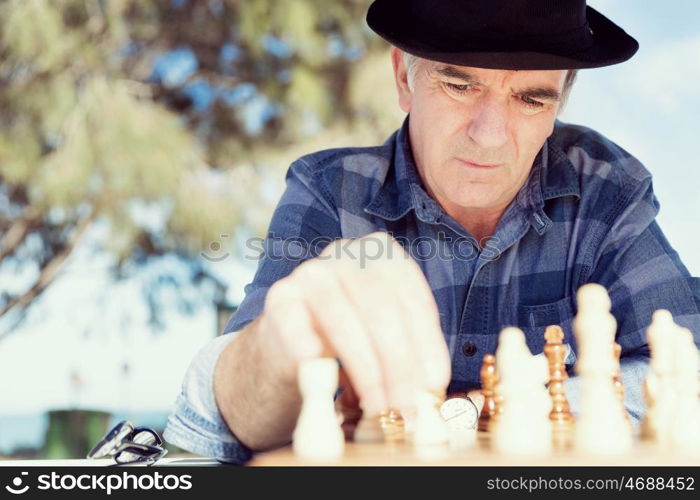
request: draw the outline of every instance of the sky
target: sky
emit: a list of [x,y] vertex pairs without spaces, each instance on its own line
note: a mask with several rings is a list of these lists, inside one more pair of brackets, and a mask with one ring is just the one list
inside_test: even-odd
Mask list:
[[638,158],[653,175],[654,190],[661,205],[658,221],[667,237],[693,275],[700,275],[700,163],[696,146],[700,131],[700,94],[697,89],[700,71],[700,3],[690,0],[674,0],[670,2],[641,2],[633,0],[593,0],[588,3],[622,26],[640,42],[640,50],[630,61],[611,67],[580,71],[562,120],[582,124],[598,130]]
[[[107,277],[108,260],[84,262],[78,254],[69,260],[64,277],[46,293],[41,313],[33,314],[25,326],[0,344],[0,415],[37,413],[53,408],[77,407],[127,411],[168,411],[177,396],[185,370],[196,352],[216,334],[214,312],[203,307],[196,316],[186,316],[176,310],[169,311],[165,329],[155,336],[142,329],[147,315],[137,280],[109,287]],[[641,2],[637,0],[590,0],[590,4],[621,25],[639,40],[641,49],[631,61],[614,67],[581,71],[561,120],[593,127],[637,157],[653,174],[655,191],[661,204],[660,226],[693,275],[700,275],[700,166],[697,149],[700,133],[700,94],[696,88],[700,76],[700,2],[693,0],[674,0],[670,2]],[[255,263],[231,258],[216,264],[215,272],[231,284],[228,298],[238,303],[243,297],[243,286],[251,280]],[[133,322],[125,325],[118,320],[124,307],[130,310]],[[102,295],[101,307],[95,309],[95,298]],[[128,360],[130,370],[125,374],[123,367]]]

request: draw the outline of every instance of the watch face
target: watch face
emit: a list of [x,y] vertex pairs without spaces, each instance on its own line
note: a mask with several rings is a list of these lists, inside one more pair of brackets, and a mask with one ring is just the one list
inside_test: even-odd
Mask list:
[[443,418],[450,426],[457,425],[462,428],[469,429],[475,428],[478,420],[478,411],[475,405],[471,400],[465,398],[457,397],[446,400],[440,407],[440,413]]

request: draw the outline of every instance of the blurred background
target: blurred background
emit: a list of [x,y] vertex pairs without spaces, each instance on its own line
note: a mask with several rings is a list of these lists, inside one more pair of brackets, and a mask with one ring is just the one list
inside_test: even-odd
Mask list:
[[[284,174],[291,161],[311,151],[345,145],[372,145],[382,142],[403,120],[395,98],[387,45],[369,31],[363,19],[371,0],[0,0],[0,456],[28,458],[79,458],[114,423],[123,418],[162,430],[188,365],[197,350],[219,333],[239,302],[256,266],[256,253],[246,246],[247,239],[262,235],[284,186]],[[581,71],[562,119],[596,128],[639,158],[654,175],[662,227],[693,275],[700,275],[700,163],[697,158],[700,63],[700,4],[692,0],[650,3],[633,0],[589,0],[638,39],[642,49],[632,61],[616,67]]]

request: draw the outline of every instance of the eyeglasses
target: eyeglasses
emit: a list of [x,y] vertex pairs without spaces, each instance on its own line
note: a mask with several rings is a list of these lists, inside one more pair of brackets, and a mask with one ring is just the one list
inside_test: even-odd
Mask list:
[[138,463],[145,463],[151,465],[167,454],[167,450],[162,446],[162,440],[156,431],[145,427],[135,427],[129,422],[125,420],[120,422],[106,434],[104,438],[97,443],[87,455],[88,460],[112,456],[118,465]]

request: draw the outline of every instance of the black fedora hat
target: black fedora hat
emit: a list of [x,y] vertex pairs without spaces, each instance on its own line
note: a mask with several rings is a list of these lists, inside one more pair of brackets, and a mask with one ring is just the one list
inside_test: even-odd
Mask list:
[[638,43],[621,28],[597,11],[586,5],[586,0],[375,0],[368,10],[367,23],[377,33],[393,45],[409,53],[426,59],[458,65],[496,69],[530,70],[591,68],[612,65],[628,60],[638,50]]

